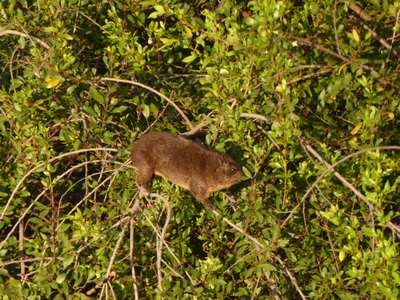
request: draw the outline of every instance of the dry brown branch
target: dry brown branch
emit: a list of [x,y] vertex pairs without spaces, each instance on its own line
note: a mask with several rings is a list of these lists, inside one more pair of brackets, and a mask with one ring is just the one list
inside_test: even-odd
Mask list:
[[[299,42],[315,48],[336,57],[345,62],[350,64],[355,63],[359,66],[358,67],[369,71],[373,71],[379,74],[379,72],[372,67],[364,64],[359,63],[356,61],[348,58],[322,46],[306,39],[295,36],[290,35],[286,38],[295,40]],[[388,86],[394,89],[398,92],[400,92],[400,88],[396,85],[383,76],[379,76],[381,77],[376,78],[382,85],[387,86]]]
[[[214,118],[210,121],[206,120],[204,120],[189,131],[182,134],[188,135],[191,135],[197,132],[208,125],[212,122],[218,122],[232,117],[232,115],[224,115],[226,116],[222,116]],[[263,116],[258,114],[246,113],[242,113],[239,117],[255,119],[263,121],[280,126],[277,122],[272,119]]]
[[[132,277],[133,281],[132,281],[134,292],[135,300],[139,300],[139,291],[137,283],[137,279],[136,274],[134,260],[134,236],[135,222],[133,218],[131,218],[131,223],[130,221],[131,226],[130,231],[130,249],[129,254],[130,262]],[[139,199],[140,198],[136,197],[136,200],[131,211],[131,215],[132,214],[139,208]]]
[[338,53],[341,54],[339,41],[337,29],[337,0],[335,0],[334,4],[333,17],[334,30],[336,46]]
[[396,15],[396,21],[395,23],[393,32],[391,40],[391,44],[392,44],[391,48],[393,48],[392,46],[395,41],[398,28],[398,25],[400,17],[400,11],[399,9]]
[[[103,287],[104,283],[104,281],[97,283],[95,286],[86,292],[86,295],[91,296],[95,294],[99,289]],[[99,299],[101,299],[100,297]]]
[[[24,249],[25,251],[24,245],[24,241],[25,237],[24,232],[24,223],[23,219],[22,219],[19,225],[19,249],[20,255],[24,255]],[[21,263],[21,278],[24,278],[26,272],[25,265],[25,261],[22,260]]]
[[4,245],[7,241],[12,235],[21,222],[23,221],[25,217],[31,209],[44,194],[45,194],[46,190],[44,190],[36,197],[26,209],[22,215],[20,216],[18,220],[14,225],[7,235],[0,244],[0,250],[2,249]]
[[97,290],[101,288],[101,292],[99,296],[98,295],[98,299],[102,299],[104,295],[105,299],[109,299],[108,292],[110,290],[112,295],[111,299],[117,299],[116,294],[111,283],[115,279],[116,275],[116,273],[117,272],[113,271],[108,278],[99,283],[93,288],[89,291],[88,290],[87,295],[92,295],[97,292]]
[[[267,246],[263,244],[257,239],[247,233],[242,229],[225,217],[222,217],[222,220],[243,235],[255,245],[257,251],[263,249]],[[302,299],[306,299],[306,298],[299,286],[295,277],[291,273],[282,260],[271,252],[266,255],[272,256],[276,261],[278,261],[282,268],[283,268],[295,287],[297,291]],[[281,299],[281,293],[274,279],[272,278],[267,270],[263,269],[263,272],[267,279],[270,285],[269,286],[272,291],[274,295],[275,299]],[[214,210],[211,211],[217,216],[221,216],[218,212]]]
[[130,223],[131,216],[129,216],[122,219],[125,221],[121,222],[122,226],[122,231],[121,229],[120,235],[114,248],[114,250],[110,259],[109,265],[107,269],[105,277],[105,281],[108,281],[110,276],[111,271],[116,257],[120,246],[123,239],[125,235],[126,230]]
[[65,157],[78,154],[90,152],[103,151],[117,152],[128,153],[125,151],[109,148],[92,148],[90,149],[83,149],[74,151],[59,155],[51,159],[47,162],[39,164],[33,168],[22,177],[14,189],[7,202],[1,215],[0,216],[0,220],[2,220],[12,200],[24,181],[32,174],[41,167]]
[[293,79],[287,82],[287,84],[291,84],[305,79],[312,78],[312,77],[327,73],[332,72],[332,70],[323,70],[316,72],[305,75],[298,78]]
[[163,246],[165,243],[165,235],[170,222],[171,216],[171,207],[169,203],[164,197],[160,197],[161,199],[164,203],[167,213],[165,222],[161,232],[158,236],[157,243],[157,259],[156,263],[157,267],[158,287],[160,291],[163,291],[162,282],[162,270],[161,266],[162,258],[162,252]]
[[365,23],[355,17],[350,15],[349,18],[353,21],[360,24],[365,30],[371,33],[373,37],[377,40],[386,48],[399,58],[400,58],[400,54],[390,45],[386,42],[387,41],[380,36],[374,31]]
[[41,40],[35,37],[28,34],[24,33],[14,30],[4,30],[4,28],[1,28],[0,31],[0,36],[8,35],[8,34],[20,36],[24,37],[31,40],[31,41],[36,42],[42,45],[44,48],[49,49],[50,49],[50,46],[48,44]]
[[[329,168],[323,172],[319,178],[309,189],[304,197],[291,212],[289,216],[285,220],[281,226],[283,227],[285,224],[304,201],[309,194],[327,172],[331,172],[346,186],[369,206],[371,210],[380,213],[371,203],[367,201],[365,197],[334,169],[335,166],[352,157],[365,152],[380,149],[385,150],[389,149],[400,150],[400,146],[391,146],[372,148],[368,150],[360,151],[344,158],[331,166],[310,146],[302,139],[294,134],[295,138],[299,140],[306,149],[311,153],[321,162]],[[263,248],[263,246],[257,239],[253,238],[227,219],[223,217],[223,220],[229,224],[233,228],[239,231],[255,244],[259,248]],[[280,124],[273,120],[260,115],[244,113],[240,117],[251,118],[264,121],[269,123],[273,123],[280,127]],[[196,126],[190,131],[185,134],[193,134],[209,124],[211,122],[206,120]],[[291,278],[299,294],[302,295],[301,289],[298,286],[296,281],[287,268],[285,268],[289,278]],[[399,228],[391,222],[386,225],[399,236],[400,234],[400,228]],[[228,115],[226,116],[218,117],[211,120],[216,122],[232,116]],[[277,257],[275,257],[276,260],[283,262]],[[219,213],[215,212],[213,213],[217,214]]]
[[27,263],[36,262],[40,262],[46,260],[52,261],[53,260],[64,260],[64,258],[62,257],[43,257],[39,258],[35,258],[16,260],[10,261],[0,264],[1,269],[2,268],[8,265],[15,264]]
[[[87,292],[87,295],[91,295],[101,288],[103,293],[105,289],[110,288],[110,289],[114,295],[112,287],[110,284],[111,279],[115,277],[115,276],[111,270],[118,251],[120,245],[125,234],[125,230],[126,230],[129,224],[133,225],[133,219],[131,215],[125,217],[109,228],[96,238],[79,249],[75,254],[75,259],[74,270],[75,270],[78,262],[78,258],[81,252],[100,239],[114,229],[122,224],[122,230],[120,235],[118,239],[109,263],[104,280],[96,285],[96,286]],[[137,197],[136,200],[130,211],[131,214],[135,213],[139,207],[139,200]],[[134,281],[135,299],[139,299],[137,285]],[[133,271],[134,273],[134,268],[132,264]],[[132,244],[131,245],[131,249],[133,249]],[[131,239],[131,244],[133,241]],[[104,284],[107,283],[107,286]],[[133,279],[135,280],[135,276]]]
[[139,82],[127,80],[113,78],[109,78],[105,77],[104,78],[100,78],[99,81],[107,81],[121,83],[125,83],[141,87],[150,91],[154,93],[164,99],[176,109],[191,129],[193,128],[193,126],[189,119],[179,107],[179,106],[174,103],[171,99],[154,89],[146,85]]
[[[190,281],[192,286],[195,286],[195,284],[189,273],[187,272],[181,262],[169,246],[164,239],[164,245],[176,262],[181,268],[184,272],[187,277]],[[150,198],[157,198],[162,200],[163,201],[166,199],[160,195],[155,193],[150,193],[148,196],[147,191],[146,191],[140,187],[139,186],[139,190],[143,193],[141,194],[145,194]],[[157,234],[158,238],[160,238],[161,234],[158,230],[156,225],[154,225],[150,218],[144,213],[144,216],[152,228],[155,233]],[[168,266],[168,264],[164,261],[163,261],[166,266],[178,276],[180,277],[181,276],[175,272],[172,267]]]
[[349,8],[355,12],[358,15],[362,18],[367,21],[371,21],[372,18],[365,12],[366,11],[357,5],[352,3],[349,6]]
[[[295,212],[306,199],[311,192],[327,173],[332,172],[339,174],[333,169],[338,165],[351,158],[364,153],[377,150],[400,150],[400,146],[383,146],[379,147],[375,147],[359,151],[358,151],[343,158],[328,167],[318,178],[307,191],[301,200],[291,212],[281,225],[282,229],[287,222],[292,216]],[[339,178],[342,182],[358,196],[370,209],[372,211],[379,215],[382,213],[366,199],[365,196],[356,189],[345,180],[345,181]],[[391,222],[388,222],[387,226],[392,229],[393,232],[400,238],[400,228]]]

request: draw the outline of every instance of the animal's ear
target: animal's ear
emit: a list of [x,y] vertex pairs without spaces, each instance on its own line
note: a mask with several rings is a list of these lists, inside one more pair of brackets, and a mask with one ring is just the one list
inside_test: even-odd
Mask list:
[[221,157],[216,157],[215,160],[215,164],[218,166],[216,167],[221,167],[223,163],[223,161]]

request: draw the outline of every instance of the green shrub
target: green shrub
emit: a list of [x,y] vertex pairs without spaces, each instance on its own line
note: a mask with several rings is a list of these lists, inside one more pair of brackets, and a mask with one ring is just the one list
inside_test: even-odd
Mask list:
[[[151,1],[13,1],[0,3],[1,75],[0,98],[0,296],[5,299],[18,298],[79,299],[83,297],[125,299],[139,298],[204,299],[292,299],[296,298],[329,299],[397,299],[400,293],[398,205],[400,177],[399,154],[399,52],[399,3],[386,1],[346,2],[321,0],[313,1]],[[217,212],[208,211],[187,192],[158,177],[152,181],[156,198],[139,200],[136,173],[129,165],[127,152],[143,132],[161,130],[179,133],[197,130],[205,130],[207,144],[236,158],[249,179],[231,188],[232,195],[222,192],[212,194],[211,200],[217,207]]]

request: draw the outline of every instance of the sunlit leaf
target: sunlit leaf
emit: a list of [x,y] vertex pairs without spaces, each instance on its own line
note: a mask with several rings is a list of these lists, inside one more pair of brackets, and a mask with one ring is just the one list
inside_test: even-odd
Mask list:
[[339,254],[339,261],[341,262],[345,259],[346,255],[347,254],[343,251],[340,251]]
[[352,31],[352,35],[355,41],[360,42],[360,38],[358,33],[354,28]]
[[356,127],[355,127],[351,130],[351,134],[354,135],[358,133],[362,127],[363,123],[364,122],[361,122],[357,124]]
[[56,86],[61,82],[62,78],[60,77],[51,78],[53,77],[47,77],[43,80],[46,82],[46,88],[52,88]]

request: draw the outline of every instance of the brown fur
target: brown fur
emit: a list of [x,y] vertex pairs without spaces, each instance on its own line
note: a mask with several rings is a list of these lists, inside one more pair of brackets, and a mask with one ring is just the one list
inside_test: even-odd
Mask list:
[[179,136],[168,132],[153,132],[145,134],[139,138],[136,144],[132,149],[130,154],[132,163],[139,171],[139,180],[146,191],[150,194],[150,182],[153,174],[160,175],[172,182],[182,187],[191,191],[195,198],[204,204],[207,208],[214,209],[214,206],[210,203],[208,199],[210,192],[214,192],[222,189],[227,188],[240,181],[240,177],[244,175],[239,165],[228,155],[206,149],[202,146]]

